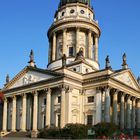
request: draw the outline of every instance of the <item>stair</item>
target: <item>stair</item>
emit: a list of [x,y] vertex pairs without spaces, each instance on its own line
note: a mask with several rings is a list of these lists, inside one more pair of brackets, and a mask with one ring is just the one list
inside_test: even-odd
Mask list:
[[30,138],[30,132],[12,132],[7,135],[3,137],[10,137],[13,138],[11,137],[24,138]]

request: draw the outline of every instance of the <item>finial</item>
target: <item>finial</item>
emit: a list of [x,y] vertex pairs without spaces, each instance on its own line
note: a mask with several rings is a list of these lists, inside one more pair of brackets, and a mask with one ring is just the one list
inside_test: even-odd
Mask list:
[[30,56],[30,61],[28,62],[29,64],[29,66],[35,67],[34,57],[34,53],[33,50],[31,50],[30,54],[29,58]]
[[122,67],[123,69],[127,69],[128,67],[126,60],[126,53],[124,53],[122,57],[123,62]]
[[108,54],[105,60],[106,62],[106,67],[105,65],[106,69],[112,69],[110,65],[109,55]]
[[66,56],[67,55],[63,54],[62,59],[62,66],[63,68],[66,67]]
[[6,84],[8,84],[10,80],[10,78],[9,74],[7,74],[6,79]]
[[140,77],[138,75],[137,81],[140,86]]

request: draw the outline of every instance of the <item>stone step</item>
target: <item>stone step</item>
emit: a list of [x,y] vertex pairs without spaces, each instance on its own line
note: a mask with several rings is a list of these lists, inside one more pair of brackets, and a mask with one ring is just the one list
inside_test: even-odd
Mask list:
[[7,135],[3,137],[20,137],[25,138],[25,137],[29,138],[30,136],[30,132],[12,132]]

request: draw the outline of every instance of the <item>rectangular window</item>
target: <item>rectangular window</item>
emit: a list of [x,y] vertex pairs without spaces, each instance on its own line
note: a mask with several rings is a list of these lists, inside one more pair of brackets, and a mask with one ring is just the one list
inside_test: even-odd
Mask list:
[[73,56],[73,47],[69,47],[69,56]]
[[60,126],[60,115],[56,116],[58,117],[58,124],[57,124],[59,128]]
[[61,103],[61,96],[58,96],[58,103]]
[[87,125],[92,125],[93,117],[92,115],[87,115]]
[[46,105],[46,98],[44,98],[44,105]]
[[88,103],[93,103],[94,101],[94,96],[90,96],[89,98],[88,96]]

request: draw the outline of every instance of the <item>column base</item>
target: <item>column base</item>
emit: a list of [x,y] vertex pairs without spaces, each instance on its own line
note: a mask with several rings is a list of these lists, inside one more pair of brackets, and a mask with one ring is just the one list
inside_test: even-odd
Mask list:
[[33,130],[31,133],[31,138],[37,138],[38,134],[38,131],[37,130]]
[[18,132],[15,130],[11,130],[11,132]]
[[4,137],[6,135],[10,133],[11,132],[9,132],[5,130],[6,131],[1,131],[0,133],[0,137]]

